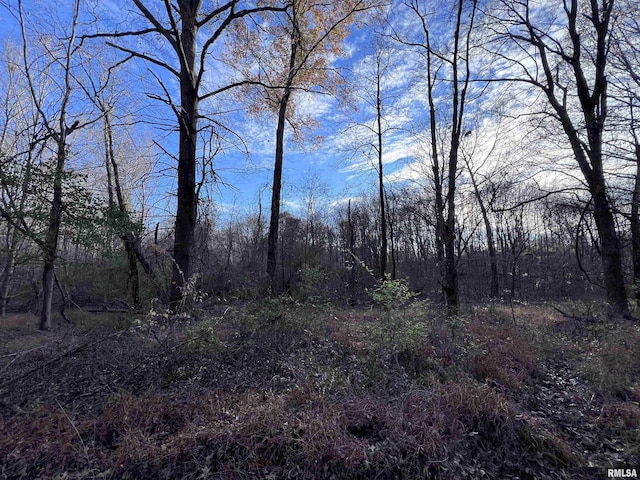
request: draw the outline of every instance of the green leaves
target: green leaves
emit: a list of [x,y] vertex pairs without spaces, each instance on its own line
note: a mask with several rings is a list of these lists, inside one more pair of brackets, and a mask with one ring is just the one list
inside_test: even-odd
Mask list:
[[372,300],[389,312],[396,310],[406,304],[412,298],[417,295],[410,291],[409,284],[406,279],[391,279],[390,274],[385,274],[385,279],[378,282],[376,287],[366,290]]
[[112,233],[119,236],[123,236],[130,233],[139,234],[143,231],[143,226],[141,222],[132,219],[129,212],[124,211],[115,205],[110,205],[103,209],[103,223],[106,228],[110,229]]

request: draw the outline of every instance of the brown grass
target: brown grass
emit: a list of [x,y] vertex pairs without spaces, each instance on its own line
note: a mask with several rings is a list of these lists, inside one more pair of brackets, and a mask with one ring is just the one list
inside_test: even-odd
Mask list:
[[640,375],[640,327],[636,324],[627,322],[614,329],[593,329],[588,339],[581,350],[580,369],[584,376],[592,382],[599,389],[605,393],[612,394],[626,398],[632,398],[634,389],[638,388]]
[[[0,472],[8,478],[62,477],[79,478],[281,478],[347,478],[562,478],[571,467],[585,463],[574,440],[564,433],[565,424],[554,425],[551,418],[527,414],[524,397],[534,395],[541,358],[529,334],[535,328],[541,336],[552,336],[560,323],[549,311],[532,313],[521,307],[518,325],[481,308],[469,316],[450,319],[409,308],[394,314],[392,323],[375,311],[348,311],[273,303],[261,310],[257,304],[232,309],[222,322],[179,324],[159,342],[153,332],[136,328],[64,359],[19,381],[20,390],[7,388],[7,399],[29,411],[17,415],[0,405]],[[634,397],[606,404],[589,429],[631,444],[640,427],[640,410]],[[605,340],[584,349],[611,370],[604,344],[620,345],[619,336],[633,342],[634,326],[601,334]],[[59,354],[62,347],[54,345],[7,367],[8,377]],[[0,327],[0,335],[18,331],[9,350],[38,335],[16,321]],[[571,398],[547,382],[545,403]],[[86,342],[90,332],[68,330],[74,344]],[[632,361],[625,361],[624,372],[635,372]],[[96,319],[101,336],[108,326]],[[628,352],[613,349],[617,359]],[[81,399],[77,393],[97,392]],[[581,421],[590,419],[588,410]]]
[[520,388],[534,373],[536,369],[535,357],[527,342],[522,339],[519,332],[509,325],[497,327],[475,319],[470,326],[477,350],[470,356],[470,369],[472,376],[478,380],[492,380],[506,387],[514,389]]

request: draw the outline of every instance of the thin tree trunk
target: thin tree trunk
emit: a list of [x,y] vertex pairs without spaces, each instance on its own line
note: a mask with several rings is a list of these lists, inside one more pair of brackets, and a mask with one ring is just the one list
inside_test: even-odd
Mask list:
[[467,161],[467,169],[469,172],[476,199],[480,208],[485,228],[490,265],[490,298],[496,298],[499,292],[498,271],[496,249],[494,240],[493,229],[486,206],[482,198],[481,194],[475,175]]
[[295,38],[291,38],[291,49],[289,63],[289,73],[284,90],[282,98],[280,99],[278,113],[278,121],[276,131],[276,145],[272,191],[271,208],[271,213],[268,236],[267,257],[267,271],[270,283],[270,288],[273,295],[281,292],[283,286],[278,284],[276,276],[278,238],[279,230],[282,178],[284,150],[284,138],[287,109],[292,90],[295,73],[295,64],[298,46]]
[[348,236],[349,254],[350,252],[349,260],[350,264],[349,277],[349,285],[350,303],[355,305],[355,281],[356,265],[353,257],[355,254],[355,234],[352,220],[351,203],[351,199],[348,200],[347,215]]
[[387,210],[389,216],[388,218],[390,251],[391,259],[391,279],[396,281],[397,277],[397,258],[398,254],[397,249],[397,241],[395,229],[395,197],[392,196],[392,203],[393,207],[391,209],[388,202],[388,198],[386,198],[386,202]]
[[437,264],[440,271],[441,287],[445,276],[444,255],[444,212],[443,185],[442,174],[440,168],[438,147],[437,130],[436,109],[434,96],[435,80],[432,74],[432,61],[430,39],[428,30],[426,31],[427,51],[427,90],[429,107],[432,172],[434,177],[435,209],[436,224],[435,225],[435,241],[437,257]]
[[61,295],[62,302],[60,308],[60,314],[63,319],[70,324],[75,323],[67,317],[66,312],[67,305],[71,302],[67,291],[60,281],[58,276],[54,269],[54,281]]
[[[101,109],[104,113],[104,127],[106,163],[106,167],[108,183],[108,188],[109,206],[116,207],[115,201],[117,199],[117,206],[122,213],[130,220],[129,214],[124,197],[120,180],[119,169],[113,146],[113,131],[110,119],[110,111],[101,104]],[[129,272],[128,277],[128,286],[130,286],[134,308],[138,309],[141,305],[139,273],[138,272],[138,261],[141,264],[146,274],[151,276],[153,273],[150,264],[146,259],[140,247],[140,237],[132,231],[122,234],[120,237],[123,242],[127,256]],[[114,198],[114,188],[115,190],[115,199]]]
[[385,280],[386,276],[388,247],[387,232],[387,226],[385,206],[384,174],[383,169],[383,143],[382,120],[381,78],[380,63],[379,55],[377,59],[376,91],[377,131],[376,130],[377,142],[378,178],[379,186],[379,201],[380,215],[381,233],[380,256],[380,276],[381,280]]

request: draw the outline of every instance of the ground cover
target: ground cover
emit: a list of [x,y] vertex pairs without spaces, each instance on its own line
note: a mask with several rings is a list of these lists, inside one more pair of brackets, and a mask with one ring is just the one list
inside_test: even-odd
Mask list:
[[575,304],[506,306],[491,304],[469,307],[456,317],[448,317],[437,308],[416,300],[392,310],[309,305],[286,299],[220,306],[187,319],[155,313],[143,315],[71,313],[75,325],[60,325],[48,334],[35,330],[36,320],[24,315],[0,319],[0,478],[238,478],[334,478],[535,479],[592,478],[606,467],[640,466],[640,326],[633,322],[608,319],[591,306]]

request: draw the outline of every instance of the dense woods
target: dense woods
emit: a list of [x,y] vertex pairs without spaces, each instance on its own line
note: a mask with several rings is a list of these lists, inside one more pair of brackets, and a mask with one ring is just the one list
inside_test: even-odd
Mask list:
[[[70,435],[88,443],[88,424],[74,422],[65,408],[84,418],[76,398],[91,397],[103,449],[121,448],[114,436],[138,427],[103,423],[119,408],[131,408],[144,390],[161,411],[198,377],[198,392],[222,392],[215,402],[256,406],[247,391],[268,391],[282,422],[309,408],[327,429],[333,415],[376,413],[347,427],[349,441],[373,442],[368,451],[326,451],[332,434],[306,439],[314,420],[301,417],[305,453],[268,457],[239,430],[216,465],[222,478],[243,478],[234,465],[243,451],[253,474],[274,478],[314,478],[309,460],[330,465],[317,478],[372,478],[377,467],[383,478],[463,478],[562,478],[571,466],[639,460],[637,446],[603,419],[623,416],[630,432],[640,429],[638,370],[640,265],[640,26],[633,0],[324,0],[132,0],[127,2],[0,0],[0,316],[8,333],[0,408],[23,416],[35,410],[8,385],[24,381],[74,427]],[[552,404],[561,385],[579,388],[577,403],[588,418],[596,403],[602,411],[578,441],[521,418],[539,385]],[[467,403],[443,415],[460,415],[460,433],[440,440],[462,446],[460,451],[423,444],[415,423],[393,424],[389,404],[445,398],[445,413],[459,390]],[[93,349],[119,349],[118,342],[130,350],[94,361],[101,388],[83,368],[76,394],[37,389],[45,366],[63,370]],[[39,344],[33,328],[55,337],[89,326],[97,337],[86,343]],[[133,464],[118,456],[107,472],[160,479],[155,463]],[[24,451],[37,452],[20,424],[5,417],[0,432],[22,438]],[[585,444],[590,435],[623,449],[602,458]],[[0,439],[9,477],[18,478],[22,460]],[[280,388],[272,380],[289,376],[257,368],[267,357],[292,375]],[[104,470],[109,453],[87,457],[91,475]],[[569,407],[546,404],[555,422],[569,421]],[[40,369],[30,354],[42,347],[52,355]],[[478,453],[495,447],[507,470]],[[509,456],[510,445],[528,459],[543,450],[539,464]],[[170,462],[192,466],[175,443]],[[63,459],[58,470],[28,470],[47,476],[73,470]],[[284,429],[271,438],[295,442],[297,433]],[[195,399],[179,397],[186,411],[201,411]],[[334,368],[334,384],[312,369]],[[441,432],[436,416],[418,420]],[[296,406],[280,413],[275,397]],[[132,396],[106,397],[111,388]],[[472,402],[485,395],[492,408]],[[459,463],[471,451],[474,465]],[[490,434],[484,421],[503,429]],[[481,435],[474,445],[465,435]]]

